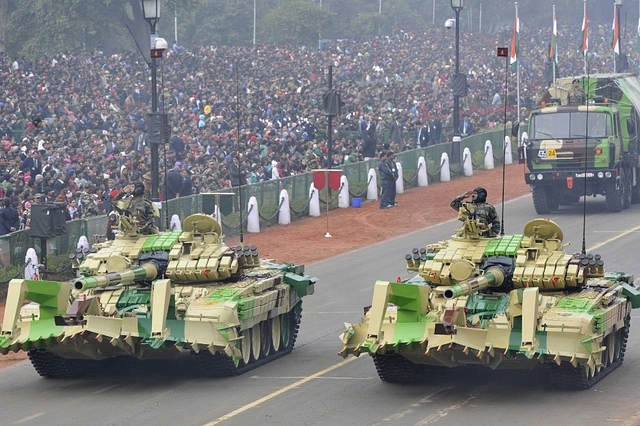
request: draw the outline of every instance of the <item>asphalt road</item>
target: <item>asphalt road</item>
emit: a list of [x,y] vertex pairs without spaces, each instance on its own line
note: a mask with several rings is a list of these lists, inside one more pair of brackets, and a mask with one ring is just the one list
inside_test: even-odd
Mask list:
[[[376,279],[394,280],[398,276],[406,276],[403,257],[413,248],[450,237],[458,222],[451,221],[307,266],[307,272],[319,278],[315,295],[304,299],[303,320],[296,347],[292,354],[239,377],[219,379],[199,378],[192,357],[186,356],[177,363],[113,364],[80,380],[52,380],[40,378],[27,360],[0,371],[0,425],[42,425],[179,425],[184,426],[221,425],[438,425],[483,424],[588,426],[640,424],[640,398],[636,397],[640,384],[640,309],[634,315],[624,365],[588,391],[567,391],[551,388],[540,370],[492,371],[484,368],[444,369],[418,385],[394,385],[380,382],[370,357],[341,359],[337,354],[340,349],[339,334],[343,331],[345,322],[357,322],[362,314],[362,307],[370,303],[372,286]],[[585,245],[589,253],[601,253],[608,271],[619,270],[640,274],[638,239],[640,233],[639,204],[617,214],[606,213],[603,196],[588,201]],[[583,239],[582,203],[549,216],[561,226],[570,252],[580,252]],[[505,204],[505,233],[520,233],[525,223],[536,216],[529,196]]]

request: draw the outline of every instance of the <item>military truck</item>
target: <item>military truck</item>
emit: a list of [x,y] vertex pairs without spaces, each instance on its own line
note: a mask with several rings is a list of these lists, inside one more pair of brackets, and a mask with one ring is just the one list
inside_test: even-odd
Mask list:
[[[578,202],[580,197],[604,195],[606,199],[606,209],[610,212],[619,212],[640,201],[640,185],[638,181],[640,164],[637,133],[640,103],[640,78],[631,74],[597,74],[588,76],[560,78],[553,84],[537,109],[533,110],[529,118],[529,132],[525,147],[527,169],[524,179],[531,188],[534,206],[537,214],[546,214],[559,209],[560,205],[568,205]],[[576,91],[572,83],[575,79],[579,82],[581,96],[574,96]]]

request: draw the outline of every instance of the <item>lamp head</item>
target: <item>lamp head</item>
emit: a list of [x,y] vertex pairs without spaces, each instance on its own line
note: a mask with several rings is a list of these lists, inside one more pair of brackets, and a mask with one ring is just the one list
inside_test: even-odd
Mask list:
[[457,9],[462,9],[464,5],[464,0],[451,0],[451,6],[454,10]]
[[151,20],[156,21],[160,19],[161,5],[161,0],[142,0],[142,7],[143,13],[145,20]]

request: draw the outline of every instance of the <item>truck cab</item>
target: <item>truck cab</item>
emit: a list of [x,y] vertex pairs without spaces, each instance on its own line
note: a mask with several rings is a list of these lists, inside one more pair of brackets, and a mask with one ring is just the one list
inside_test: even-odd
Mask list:
[[[576,203],[583,196],[605,195],[607,211],[618,212],[634,203],[640,202],[640,186],[638,182],[638,145],[636,132],[638,117],[635,100],[640,107],[640,81],[634,76],[629,75],[584,77],[580,79],[585,96],[585,104],[570,103],[571,82],[576,78],[559,79],[549,91],[547,98],[540,108],[533,110],[529,118],[529,136],[525,148],[528,169],[525,174],[525,181],[531,187],[534,206],[538,214],[546,214],[559,209],[560,205]],[[634,84],[639,89],[635,93]]]

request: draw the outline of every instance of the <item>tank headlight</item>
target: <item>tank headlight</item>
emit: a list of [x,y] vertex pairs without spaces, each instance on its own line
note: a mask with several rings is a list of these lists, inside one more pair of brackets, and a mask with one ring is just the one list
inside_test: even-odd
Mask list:
[[612,177],[612,173],[610,171],[606,171],[608,172],[605,172],[605,176],[606,178],[610,178]]
[[536,176],[534,174],[530,174],[529,176],[529,180],[533,181],[536,180]]
[[597,175],[598,178],[602,178],[604,177],[604,173],[602,172],[598,172]]
[[541,174],[539,174],[535,177],[537,177],[537,180],[543,180],[543,175]]

